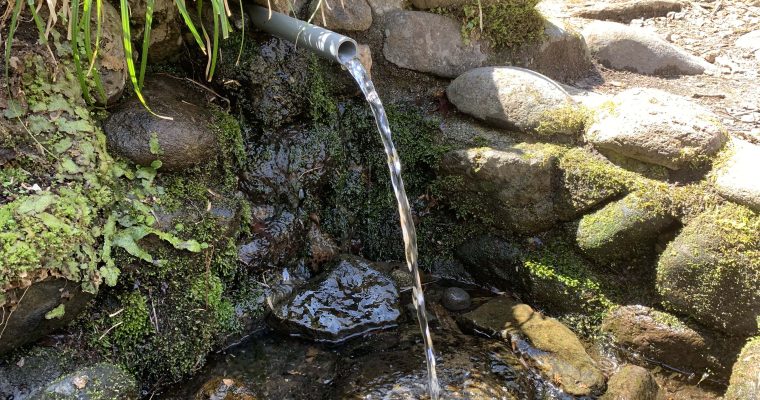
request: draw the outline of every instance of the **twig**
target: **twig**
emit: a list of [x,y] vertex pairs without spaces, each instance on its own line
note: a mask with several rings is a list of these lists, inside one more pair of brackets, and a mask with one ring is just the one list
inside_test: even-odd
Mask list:
[[16,308],[10,311],[10,312],[7,318],[3,327],[2,331],[0,331],[0,339],[1,339],[6,329],[13,314],[25,296],[31,285],[27,286],[22,295],[16,304]]
[[121,325],[125,321],[120,321],[108,329],[100,336],[98,340],[100,341],[101,340],[112,330],[117,327]]

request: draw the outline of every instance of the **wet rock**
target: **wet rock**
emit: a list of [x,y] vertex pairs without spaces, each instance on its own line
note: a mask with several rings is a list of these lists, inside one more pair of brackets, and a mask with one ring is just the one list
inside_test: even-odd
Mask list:
[[[101,23],[100,45],[96,64],[99,72],[106,98],[105,104],[113,104],[120,98],[125,88],[128,74],[125,59],[122,36],[121,19],[119,11],[112,5],[107,2],[102,2],[102,13],[103,17]],[[97,13],[92,13],[92,34],[94,38],[97,27]],[[103,100],[96,96],[101,102]]]
[[[163,119],[150,114],[137,98],[126,101],[108,118],[103,127],[107,137],[109,148],[120,155],[139,165],[148,166],[155,160],[161,160],[161,170],[180,171],[196,164],[206,162],[216,155],[216,135],[209,125],[214,116],[209,112],[203,96],[187,86],[181,80],[162,76],[147,78],[143,95],[150,100],[150,107],[155,113],[173,118],[173,120]],[[151,142],[154,135],[157,140],[158,148],[151,148]]]
[[262,270],[277,266],[288,265],[297,258],[304,242],[306,233],[298,215],[285,211],[278,211],[272,206],[257,205],[252,207],[252,213],[253,219],[251,228],[252,238],[238,249],[238,258],[244,263],[256,270]]
[[644,193],[635,192],[616,202],[611,203],[597,211],[586,215],[580,220],[575,234],[578,247],[589,257],[601,263],[607,263],[625,260],[627,266],[632,258],[649,258],[654,252],[654,246],[659,234],[671,227],[675,223],[675,219],[669,215],[662,201]]
[[490,49],[486,64],[495,66],[512,65],[520,66],[542,74],[552,79],[563,82],[571,83],[594,74],[595,70],[588,47],[585,41],[575,27],[562,19],[549,18],[545,20],[544,32],[539,41],[525,44],[521,46]]
[[614,96],[611,107],[600,111],[597,120],[588,129],[587,138],[598,150],[611,152],[639,161],[663,166],[672,170],[687,169],[697,167],[713,156],[720,150],[727,139],[724,128],[715,114],[683,97],[654,89],[633,88]]
[[221,377],[213,378],[206,382],[200,390],[195,395],[194,400],[256,400],[256,398],[251,390],[239,382],[233,379]]
[[310,14],[316,13],[313,22],[328,29],[344,31],[363,31],[369,29],[372,23],[372,10],[366,0],[345,0],[337,1],[333,0],[329,1],[323,1],[320,10],[315,10],[319,2],[311,2]]
[[470,69],[480,66],[486,60],[486,56],[481,50],[481,42],[475,41],[465,44],[460,31],[460,23],[454,19],[440,15],[416,11],[394,11],[386,15],[385,30],[385,40],[383,48],[383,54],[388,61],[400,67],[417,71],[429,73],[444,77],[453,78]]
[[[158,0],[153,2],[153,11],[150,34],[150,45],[148,53],[149,60],[152,62],[157,62],[166,60],[178,54],[183,49],[183,42],[180,27],[184,24],[178,9],[173,0]],[[138,0],[129,0],[131,33],[133,38],[142,38],[144,34],[146,22],[145,18],[147,9],[147,2]]]
[[724,400],[737,400],[756,399],[760,398],[760,336],[749,340],[739,355],[733,368],[728,389],[725,394]]
[[270,134],[250,149],[247,166],[243,174],[242,187],[252,201],[264,204],[279,203],[287,205],[294,209],[310,194],[314,194],[323,182],[323,178],[327,172],[328,153],[325,142],[322,137],[301,126],[295,126]]
[[334,259],[338,255],[339,249],[334,240],[327,234],[321,231],[317,225],[313,224],[308,233],[308,237],[311,255],[311,261],[313,266],[318,266]]
[[400,314],[398,299],[398,291],[391,280],[374,269],[367,261],[355,258],[347,258],[340,261],[331,271],[316,279],[310,284],[294,293],[292,297],[274,308],[272,313],[274,325],[294,335],[302,335],[318,341],[338,342],[370,331],[394,326]]
[[471,70],[456,78],[449,86],[446,92],[449,99],[460,111],[497,126],[525,131],[537,128],[541,121],[546,120],[551,112],[573,104],[573,101],[560,85],[548,78],[535,72],[516,67],[484,67]]
[[474,331],[512,341],[514,346],[534,362],[539,370],[557,384],[566,392],[573,395],[588,395],[598,393],[603,389],[605,382],[604,375],[595,365],[576,336],[565,326],[553,318],[548,318],[537,312],[527,305],[518,303],[507,297],[496,297],[473,311],[463,315],[458,321],[461,327],[470,332]]
[[669,308],[676,312],[689,315],[702,324],[730,335],[749,336],[757,332],[757,319],[760,314],[760,250],[760,215],[742,206],[727,203],[697,216],[687,224],[676,238],[669,244],[660,258],[657,269],[657,289]]
[[470,307],[471,303],[470,296],[468,292],[460,288],[454,287],[449,287],[444,290],[442,296],[441,302],[443,306],[452,311],[459,311],[464,310]]
[[584,18],[603,20],[611,20],[629,23],[632,19],[644,18],[645,19],[665,16],[670,12],[680,12],[683,7],[683,3],[678,0],[647,0],[641,1],[619,0],[607,0],[609,1],[596,2],[573,11],[573,15]]
[[108,363],[100,363],[76,371],[52,382],[40,393],[32,398],[35,400],[97,400],[102,399],[125,400],[138,400],[138,393],[136,381],[130,374],[118,366]]
[[[8,289],[1,298],[6,299],[6,303],[0,307],[0,315],[6,315],[0,336],[0,354],[6,353],[23,345],[35,341],[48,334],[66,325],[77,317],[93,297],[90,293],[82,292],[80,284],[61,278],[50,277],[23,289]],[[52,310],[63,311],[62,315]]]
[[726,150],[729,154],[728,159],[721,163],[713,173],[715,185],[719,193],[726,198],[760,212],[760,179],[757,179],[756,173],[760,168],[760,146],[740,139],[733,138],[729,146]]
[[760,49],[760,30],[755,30],[744,34],[737,39],[735,43],[735,46],[741,49],[748,50],[754,52]]
[[638,366],[626,365],[613,375],[609,380],[607,386],[607,390],[600,400],[659,400],[659,387],[653,376],[645,369]]
[[524,233],[533,233],[548,229],[555,223],[557,218],[553,211],[553,181],[556,174],[556,157],[548,145],[523,143],[499,150],[479,147],[452,151],[444,155],[440,169],[443,176],[461,176],[463,180],[461,187],[453,187],[446,189],[456,192],[457,197],[470,204],[476,204],[483,213],[481,217],[497,226],[515,230]]
[[520,253],[518,248],[505,240],[491,235],[485,235],[468,240],[456,248],[455,254],[475,280],[481,284],[500,285],[504,284],[511,289],[523,293],[529,289],[529,283],[525,281],[518,271],[520,263]]
[[[237,66],[234,62],[218,64],[218,80],[225,83],[226,95],[230,96],[252,122],[270,132],[276,131],[282,127],[297,120],[309,107],[304,106],[308,101],[310,83],[309,52],[301,47],[297,48],[291,43],[284,40],[266,35],[264,39],[253,37],[246,40],[248,50]],[[230,46],[232,51],[223,55],[233,60],[238,56],[238,46]],[[289,4],[289,0],[280,0],[285,5]]]
[[0,399],[28,399],[42,391],[48,383],[72,371],[77,368],[76,363],[72,362],[70,356],[55,348],[34,346],[30,348],[16,352],[11,356],[7,356],[0,360]]
[[626,70],[649,75],[694,75],[701,74],[713,67],[704,60],[690,54],[661,38],[657,34],[647,30],[617,23],[596,21],[586,26],[582,33],[593,56],[599,60],[603,65],[616,70]]
[[[213,220],[219,230],[219,237],[215,238],[215,241],[236,237],[240,226],[241,214],[241,205],[242,199],[236,196],[226,197],[221,195],[212,197],[204,204],[193,204],[197,206],[188,205],[170,210],[157,206],[153,208],[153,214],[156,219],[156,223],[153,227],[166,232],[174,230],[178,223],[186,226],[190,224],[200,224],[209,220]],[[208,189],[218,194],[223,192],[220,190]]]
[[602,330],[610,334],[615,343],[628,350],[673,367],[700,375],[706,373],[727,378],[729,373],[731,355],[736,353],[728,350],[726,340],[719,340],[707,333],[690,327],[671,314],[638,305],[631,305],[613,309],[603,319]]

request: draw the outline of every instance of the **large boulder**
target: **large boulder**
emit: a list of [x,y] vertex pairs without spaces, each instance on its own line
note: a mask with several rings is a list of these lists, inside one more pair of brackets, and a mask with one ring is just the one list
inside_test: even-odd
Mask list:
[[605,315],[601,327],[603,331],[609,334],[614,342],[625,349],[644,356],[649,359],[700,375],[704,373],[715,374],[724,379],[728,377],[732,354],[730,347],[726,341],[701,330],[694,329],[670,314],[640,305],[630,305],[615,308]]
[[442,77],[453,78],[473,68],[479,67],[486,59],[486,55],[481,48],[481,42],[475,41],[466,44],[460,31],[460,23],[452,18],[440,15],[416,11],[394,11],[386,15],[385,30],[385,40],[383,48],[383,54],[388,61],[400,67],[421,72],[431,73]]
[[0,303],[0,315],[5,315],[4,322],[0,331],[0,355],[26,344],[34,341],[66,325],[77,317],[84,309],[93,296],[82,291],[80,284],[61,278],[50,278],[32,284],[28,287],[12,289],[5,292],[0,291],[0,301],[6,299],[5,305]]
[[147,78],[143,95],[148,99],[151,110],[165,118],[151,114],[136,97],[126,101],[108,118],[103,127],[107,137],[109,148],[120,155],[139,165],[147,166],[156,160],[161,160],[161,170],[179,171],[200,163],[206,162],[216,155],[216,135],[210,124],[214,119],[203,96],[178,79],[162,76]]
[[728,389],[725,394],[724,400],[741,400],[756,399],[760,398],[760,337],[755,337],[748,342],[739,355],[733,368]]
[[553,380],[566,392],[572,395],[584,396],[598,393],[603,389],[605,382],[604,376],[587,353],[583,345],[571,330],[555,319],[546,317],[525,304],[520,304],[508,297],[497,297],[480,306],[475,310],[461,316],[458,321],[464,330],[488,335],[512,341],[514,346],[531,360],[543,374]]
[[446,176],[459,177],[460,186],[447,188],[459,198],[480,210],[476,216],[497,226],[528,233],[537,232],[550,228],[556,220],[553,210],[552,190],[556,167],[556,158],[549,146],[534,144],[521,144],[499,150],[488,148],[473,148],[452,151],[444,155],[441,164],[441,173]]
[[497,126],[525,131],[536,129],[542,121],[548,120],[552,113],[572,105],[574,101],[559,84],[540,74],[526,69],[511,67],[484,67],[468,71],[455,79],[449,86],[446,92],[449,99],[460,111]]
[[609,152],[642,162],[659,165],[674,170],[693,168],[703,164],[719,151],[727,140],[727,135],[717,116],[705,108],[683,97],[654,89],[633,88],[620,93],[613,98],[611,105],[600,110],[596,120],[589,128],[586,135],[588,140],[598,149],[604,152]]
[[[344,31],[363,31],[369,29],[372,23],[372,9],[366,0],[343,0],[339,1],[311,1],[310,15],[315,15],[313,22],[328,29]],[[320,9],[315,8],[321,3]]]
[[607,387],[607,391],[600,398],[600,400],[660,400],[659,387],[651,373],[642,367],[631,365],[625,365],[608,380]]
[[595,2],[572,11],[574,16],[592,19],[605,20],[611,20],[625,22],[640,18],[652,18],[665,16],[670,12],[679,12],[683,7],[683,2],[679,0],[640,0],[636,1],[626,0],[605,0],[607,1]]
[[744,336],[755,334],[758,330],[758,317],[760,313],[760,229],[760,215],[742,206],[727,203],[695,217],[668,246],[660,258],[657,273],[657,288],[668,307],[677,312],[689,315],[703,324],[731,335]]
[[291,334],[302,335],[319,341],[338,342],[371,331],[394,326],[400,313],[398,292],[391,279],[374,269],[369,262],[354,258],[347,258],[340,261],[331,271],[316,279],[312,283],[297,291],[288,299],[281,304],[276,305],[272,311],[272,320],[275,326]]
[[755,174],[760,170],[760,146],[737,138],[733,138],[727,150],[728,157],[716,169],[713,174],[715,185],[719,193],[726,198],[749,207],[755,211],[760,213],[760,181]]
[[519,46],[513,46],[489,49],[489,56],[485,65],[501,66],[506,65],[517,65],[538,72],[561,82],[572,83],[579,79],[585,78],[595,73],[595,68],[587,45],[582,35],[570,24],[566,20],[557,18],[546,18],[544,22],[544,30],[539,40],[529,42]]
[[676,220],[669,214],[666,206],[662,200],[643,193],[634,192],[619,201],[611,203],[601,209],[586,215],[580,219],[576,232],[576,240],[579,248],[588,256],[601,263],[613,263],[624,260],[627,266],[632,258],[646,258],[654,253],[654,245],[657,240],[658,235],[673,225]]
[[704,60],[690,54],[661,38],[657,34],[647,30],[617,23],[597,21],[587,25],[582,33],[593,56],[599,60],[603,65],[616,70],[626,70],[649,75],[692,75],[701,74],[713,67]]

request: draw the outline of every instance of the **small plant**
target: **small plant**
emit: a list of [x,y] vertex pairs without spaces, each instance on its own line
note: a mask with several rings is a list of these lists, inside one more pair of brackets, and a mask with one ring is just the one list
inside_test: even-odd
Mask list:
[[[98,102],[105,105],[106,97],[98,70],[94,66],[100,52],[100,42],[102,30],[104,0],[75,0],[60,2],[56,0],[47,0],[48,14],[46,25],[38,12],[39,8],[33,0],[9,2],[1,25],[5,24],[5,18],[10,17],[10,24],[5,43],[5,72],[8,79],[13,40],[24,8],[27,6],[39,33],[39,43],[46,46],[53,27],[60,21],[67,30],[67,36],[72,44],[72,56],[77,78],[85,101],[89,104],[95,103],[87,80],[91,79],[94,84]],[[218,60],[220,37],[226,39],[233,30],[228,17],[232,15],[228,0],[208,0],[213,10],[213,27],[210,36],[201,22],[199,31],[191,17],[184,0],[173,0],[184,22],[202,51],[208,58],[205,74],[208,81],[212,80]],[[153,20],[154,0],[147,0],[144,31],[140,59],[139,71],[135,64],[130,27],[130,8],[127,0],[120,0],[120,10],[123,44],[126,64],[129,78],[136,95],[147,110],[153,113],[145,102],[142,92],[150,44],[151,27]],[[197,0],[197,13],[200,21],[202,15],[204,0]],[[241,15],[244,19],[242,0],[239,2]],[[93,19],[95,23],[94,36],[92,26]]]

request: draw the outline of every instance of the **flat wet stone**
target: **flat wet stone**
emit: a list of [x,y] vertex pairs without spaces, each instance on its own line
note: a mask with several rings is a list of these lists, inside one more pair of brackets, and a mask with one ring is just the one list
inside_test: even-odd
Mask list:
[[459,311],[467,309],[471,304],[471,299],[469,294],[464,290],[460,288],[456,287],[451,287],[444,290],[441,301],[444,306],[448,309],[454,311]]
[[304,336],[318,341],[337,342],[374,330],[395,326],[400,313],[398,292],[391,279],[372,268],[369,262],[356,258],[344,258],[330,271],[295,293],[288,299],[273,308],[271,322],[279,329],[296,336]]

